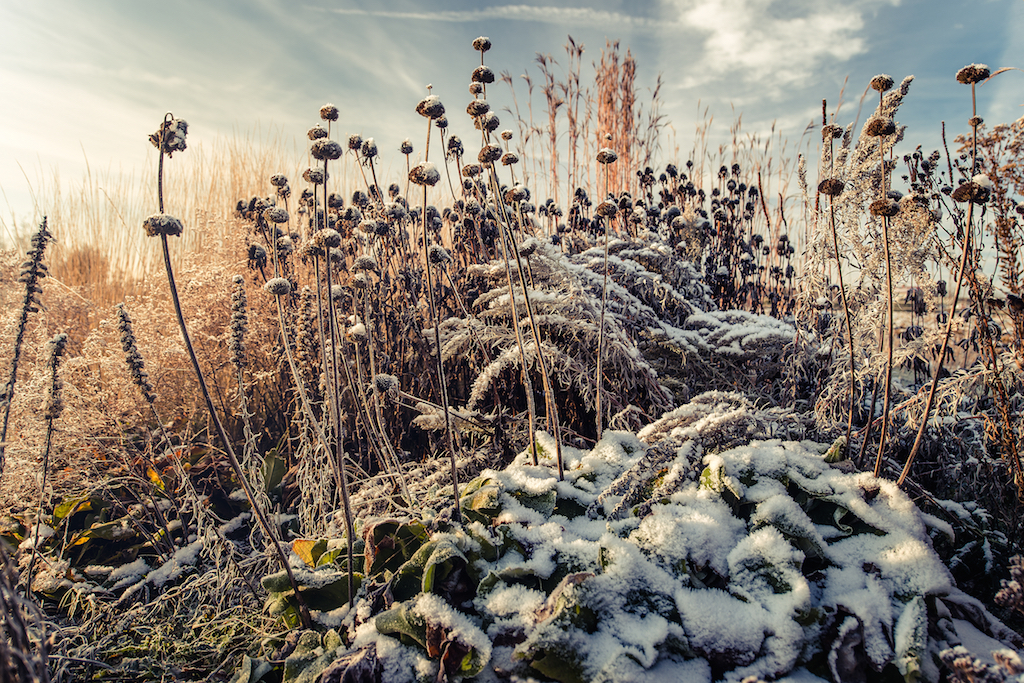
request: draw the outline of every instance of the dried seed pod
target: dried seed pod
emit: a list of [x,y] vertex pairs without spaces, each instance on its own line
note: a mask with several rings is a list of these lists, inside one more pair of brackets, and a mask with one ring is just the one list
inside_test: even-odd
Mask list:
[[475,96],[479,95],[483,92],[484,88],[482,83],[475,82],[471,82],[468,87],[470,94]]
[[512,130],[508,129],[502,131],[500,135],[503,141],[510,141],[513,137],[514,134]]
[[484,36],[482,36],[473,40],[472,45],[473,49],[478,51],[482,53],[487,51],[491,49],[492,44],[489,38]]
[[984,121],[982,117],[978,116],[972,116],[968,121],[969,125],[974,128],[978,127],[982,125]]
[[876,116],[869,120],[865,128],[865,133],[870,136],[874,137],[891,135],[896,132],[895,125],[891,118]]
[[837,139],[843,136],[843,129],[839,126],[833,124],[829,124],[822,127],[821,132],[823,140]]
[[971,202],[979,204],[986,203],[990,196],[990,189],[979,182],[973,181],[969,181],[962,184],[952,191],[952,198],[958,202]]
[[355,271],[377,271],[378,265],[373,256],[363,254],[356,258],[353,264],[352,269]]
[[270,177],[270,182],[272,186],[280,188],[288,185],[288,181],[287,177],[282,174],[275,174]]
[[472,72],[471,80],[478,83],[489,84],[495,82],[495,76],[493,71],[487,66],[481,65]]
[[607,217],[611,217],[615,215],[618,209],[616,202],[606,200],[599,204],[596,209],[596,213],[600,216]]
[[869,85],[875,90],[881,93],[883,93],[891,89],[894,85],[894,81],[892,77],[886,74],[879,74],[872,78]]
[[416,110],[420,115],[430,119],[437,119],[445,114],[445,109],[439,98],[435,95],[429,95],[417,104]]
[[370,159],[378,155],[378,148],[374,139],[371,137],[363,141],[361,148],[361,153],[364,158]]
[[468,178],[472,178],[478,176],[483,172],[483,167],[479,164],[474,164],[466,164],[462,169],[462,175]]
[[322,106],[319,113],[322,120],[334,122],[338,120],[339,116],[339,109],[334,105],[329,103]]
[[484,165],[489,164],[501,158],[503,153],[501,147],[491,144],[483,147],[478,154],[478,161]]
[[490,111],[489,103],[483,99],[473,99],[467,106],[466,110],[469,115],[475,117],[482,116]]
[[291,283],[286,279],[281,277],[277,277],[269,280],[265,283],[264,288],[266,291],[275,296],[280,297],[288,295],[291,291]]
[[310,168],[303,172],[303,179],[313,185],[320,185],[326,183],[327,175],[321,168]]
[[464,147],[460,138],[456,135],[452,135],[448,140],[447,145],[447,152],[449,156],[456,156],[461,157],[464,153]]
[[322,160],[335,160],[341,157],[344,151],[339,143],[325,137],[315,141],[310,150],[311,154],[315,159]]
[[376,392],[381,395],[387,396],[390,398],[396,398],[399,388],[399,382],[396,376],[382,373],[376,375],[373,379],[373,385]]
[[362,139],[360,135],[356,134],[351,134],[348,139],[348,146],[349,150],[358,151],[361,147],[362,143]]
[[439,245],[431,245],[428,250],[428,259],[431,265],[442,267],[451,262],[452,258],[448,251],[443,247]]
[[975,84],[984,81],[990,77],[990,71],[987,65],[981,64],[971,64],[960,69],[956,75],[956,80],[963,84]]
[[426,161],[419,163],[411,169],[408,176],[409,180],[415,184],[422,186],[433,186],[439,181],[440,175],[434,163]]
[[500,121],[496,114],[489,112],[475,119],[475,127],[488,132],[493,132],[499,127]]
[[602,164],[609,164],[614,163],[617,159],[617,153],[613,150],[607,147],[600,150],[597,155],[597,161]]
[[843,192],[845,185],[843,181],[836,178],[829,178],[822,181],[821,182],[818,187],[818,191],[822,194],[834,197],[839,195]]
[[414,150],[413,146],[409,138],[405,138],[400,145],[399,149],[400,153],[406,155],[410,155]]
[[337,230],[327,228],[316,233],[314,240],[318,246],[321,246],[325,248],[336,248],[340,246],[341,242],[341,237]]
[[149,136],[150,143],[164,153],[171,157],[175,151],[184,151],[186,147],[186,138],[188,126],[186,120],[173,118],[162,122],[160,128],[153,134]]
[[143,225],[147,235],[151,237],[163,235],[172,236],[181,236],[183,229],[182,223],[178,219],[166,214],[158,213],[160,214],[154,214],[146,218]]
[[875,216],[892,217],[899,213],[899,204],[894,200],[890,198],[874,200],[870,205],[870,213]]
[[319,124],[316,124],[308,130],[307,135],[308,138],[313,141],[324,138],[328,136],[328,131]]
[[506,192],[504,196],[506,203],[510,203],[522,201],[527,198],[527,192],[525,188],[519,185],[517,185]]
[[518,163],[519,159],[518,155],[513,152],[507,152],[501,156],[501,163],[506,166],[512,165]]
[[263,213],[264,219],[269,223],[280,224],[289,222],[289,215],[287,210],[282,207],[275,206],[267,209]]

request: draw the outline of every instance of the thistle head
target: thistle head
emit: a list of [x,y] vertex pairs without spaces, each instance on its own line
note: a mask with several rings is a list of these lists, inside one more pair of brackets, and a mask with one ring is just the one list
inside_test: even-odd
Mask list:
[[145,219],[143,226],[148,236],[180,236],[183,230],[182,224],[178,219],[166,214],[159,213],[152,215]]

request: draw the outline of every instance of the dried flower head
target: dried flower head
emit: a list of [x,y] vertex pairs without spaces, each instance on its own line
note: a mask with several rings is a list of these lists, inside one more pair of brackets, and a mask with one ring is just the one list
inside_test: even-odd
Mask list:
[[460,138],[456,135],[452,135],[448,140],[447,145],[447,154],[450,156],[455,156],[460,157],[464,155],[464,147]]
[[405,138],[401,143],[399,149],[400,153],[408,156],[413,153],[414,149],[412,144],[409,138]]
[[289,215],[286,209],[278,206],[274,206],[265,210],[263,214],[264,219],[269,223],[280,224],[287,223],[289,219]]
[[986,203],[989,199],[990,195],[990,188],[985,186],[978,182],[972,180],[961,184],[952,193],[952,198],[958,202],[972,202],[978,204]]
[[956,79],[959,83],[966,84],[975,84],[984,81],[990,77],[990,71],[987,65],[983,64],[971,64],[960,69],[956,75]]
[[490,105],[485,99],[473,99],[467,106],[466,110],[469,115],[475,117],[482,116],[490,111]]
[[351,280],[351,285],[356,289],[362,290],[367,289],[369,285],[369,281],[367,277],[364,273],[360,272],[355,274],[354,274]]
[[510,151],[502,155],[501,159],[501,163],[506,166],[515,164],[519,162],[519,158],[517,154]]
[[339,109],[334,105],[330,103],[323,105],[320,109],[320,118],[325,121],[329,121],[333,122],[338,120],[339,116]]
[[486,84],[494,83],[495,77],[494,73],[488,66],[481,65],[472,71],[471,81],[476,82]]
[[319,168],[310,168],[303,172],[303,179],[313,185],[320,185],[325,183],[327,178],[323,169]]
[[982,125],[984,121],[982,117],[978,116],[973,116],[967,121],[972,128],[976,128]]
[[602,164],[610,164],[615,162],[618,158],[616,152],[609,148],[605,147],[600,150],[597,155],[597,161]]
[[500,135],[503,141],[510,141],[513,137],[514,134],[512,130],[507,129],[502,131]]
[[264,289],[271,294],[277,297],[282,297],[288,295],[292,289],[290,282],[286,279],[281,277],[276,277],[267,281],[264,286]]
[[870,136],[874,137],[891,135],[896,132],[895,125],[891,118],[880,116],[875,116],[869,120],[865,127],[865,133]]
[[445,109],[439,98],[435,95],[429,95],[416,105],[416,110],[420,115],[430,119],[437,119],[445,114]]
[[228,344],[231,359],[236,368],[243,368],[246,364],[244,342],[244,337],[247,331],[248,320],[247,315],[247,300],[243,275],[234,275],[233,280],[235,287],[232,294],[231,305],[230,338]]
[[341,157],[344,151],[342,147],[338,142],[325,138],[317,139],[313,144],[310,151],[312,156],[316,159],[321,160],[335,160]]
[[490,144],[483,147],[478,154],[478,160],[480,164],[487,165],[501,158],[503,153],[500,146],[492,144]]
[[376,375],[373,379],[373,385],[374,389],[379,395],[386,396],[390,398],[397,398],[399,387],[399,382],[396,376],[382,373]]
[[272,186],[280,188],[288,185],[288,181],[287,177],[282,174],[275,174],[270,177],[270,182]]
[[495,131],[500,125],[499,117],[494,112],[488,112],[477,118],[474,123],[476,128],[490,132]]
[[482,83],[475,82],[471,82],[468,87],[470,94],[475,96],[483,93],[484,88]]
[[829,178],[819,182],[818,191],[822,194],[834,197],[840,195],[845,188],[845,183],[841,180],[837,178]]
[[276,246],[279,257],[284,258],[291,254],[294,250],[294,243],[291,237],[287,235],[283,235],[277,239]]
[[435,125],[438,129],[443,130],[447,129],[448,125],[448,120],[444,115],[434,120]]
[[894,199],[888,198],[874,200],[869,207],[871,215],[875,216],[892,217],[899,213],[899,204]]
[[172,236],[180,236],[183,230],[182,224],[178,219],[166,214],[158,213],[150,216],[145,219],[143,226],[147,235],[151,237],[163,235]]
[[172,156],[173,152],[185,150],[188,125],[184,119],[165,118],[158,130],[149,136],[150,142],[163,153]]
[[480,175],[483,171],[483,167],[479,164],[472,164],[466,164],[462,169],[462,175],[468,178],[472,178]]
[[596,212],[599,216],[606,217],[611,217],[615,215],[618,209],[617,203],[607,200],[600,203],[596,208]]
[[837,139],[843,136],[843,130],[840,126],[832,124],[827,124],[821,128],[822,139],[825,140]]
[[409,180],[417,185],[424,186],[432,186],[436,184],[440,178],[439,172],[433,162],[425,161],[420,162],[411,169],[408,175]]
[[48,420],[55,420],[59,418],[64,408],[61,394],[63,384],[58,371],[60,361],[65,352],[69,337],[64,333],[59,333],[47,342],[47,365],[50,370],[51,380],[42,408],[43,417]]
[[156,398],[152,385],[148,379],[148,374],[144,369],[144,362],[138,350],[135,335],[130,317],[123,304],[119,303],[115,307],[118,317],[118,329],[120,333],[120,339],[131,379],[138,387],[144,398],[150,403],[155,402]]
[[870,87],[881,93],[883,93],[891,89],[894,84],[894,79],[887,74],[879,74],[872,78],[870,82]]
[[378,155],[378,148],[374,138],[370,137],[362,142],[361,153],[364,158],[371,159]]
[[316,124],[308,130],[307,135],[308,139],[314,141],[320,139],[328,137],[328,131],[319,124]]
[[377,271],[378,265],[373,256],[364,254],[357,257],[353,263],[352,269],[355,271]]
[[348,139],[348,148],[351,150],[356,151],[360,149],[362,144],[362,139],[360,135],[356,134],[351,134]]
[[473,49],[478,51],[482,53],[487,51],[491,49],[492,45],[491,40],[487,37],[482,36],[473,40],[472,45]]
[[451,262],[452,258],[448,251],[443,247],[439,245],[431,245],[428,250],[428,259],[431,265],[442,267]]

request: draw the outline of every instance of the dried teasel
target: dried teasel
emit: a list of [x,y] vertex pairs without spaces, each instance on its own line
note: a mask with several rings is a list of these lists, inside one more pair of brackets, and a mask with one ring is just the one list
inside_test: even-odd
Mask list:
[[409,180],[417,185],[424,186],[433,186],[439,181],[440,175],[434,163],[429,161],[419,162],[419,163],[411,169],[408,175]]
[[433,120],[442,117],[445,113],[445,109],[439,98],[435,95],[429,95],[417,104],[416,110],[420,115]]
[[837,178],[829,178],[819,182],[818,191],[822,194],[834,197],[840,195],[845,188],[845,183],[841,180]]
[[180,236],[184,230],[181,221],[174,217],[167,214],[159,213],[150,216],[145,219],[143,226],[147,235],[151,237],[164,235],[169,236]]
[[984,81],[990,77],[990,71],[987,65],[983,64],[972,64],[961,68],[956,75],[956,79],[959,83],[966,84],[975,84]]

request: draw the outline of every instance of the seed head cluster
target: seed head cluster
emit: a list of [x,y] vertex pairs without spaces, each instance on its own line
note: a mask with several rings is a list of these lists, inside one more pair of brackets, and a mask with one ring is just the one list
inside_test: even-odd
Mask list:
[[118,318],[118,329],[120,333],[120,339],[130,377],[139,389],[145,399],[151,404],[155,402],[156,398],[153,387],[148,378],[148,374],[144,368],[144,362],[138,350],[136,338],[128,311],[123,304],[119,303],[115,307]]

